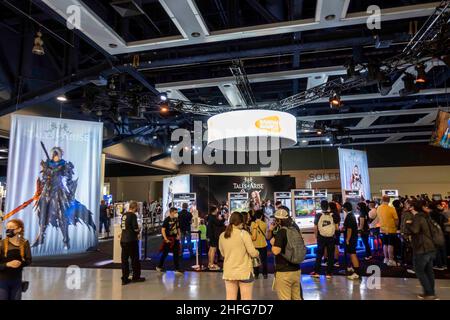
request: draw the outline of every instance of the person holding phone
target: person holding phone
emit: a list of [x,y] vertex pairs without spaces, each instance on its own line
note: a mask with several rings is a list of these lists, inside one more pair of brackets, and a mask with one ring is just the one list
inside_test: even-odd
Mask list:
[[31,264],[32,259],[30,245],[28,241],[23,237],[24,233],[24,223],[18,219],[11,219],[6,226],[6,238],[0,242],[0,300],[21,300],[23,288],[22,275],[23,268]]

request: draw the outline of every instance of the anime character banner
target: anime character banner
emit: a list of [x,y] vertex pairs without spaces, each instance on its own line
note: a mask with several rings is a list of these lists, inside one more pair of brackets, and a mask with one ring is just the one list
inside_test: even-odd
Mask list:
[[371,199],[371,195],[369,174],[367,158],[366,152],[357,150],[339,148],[339,158],[341,182],[341,186],[343,194],[343,200],[345,200],[345,190],[358,190],[362,198],[367,199]]
[[6,204],[7,219],[18,218],[25,222],[25,236],[30,241],[33,255],[42,256],[84,252],[97,246],[98,239],[97,232],[100,196],[101,160],[103,127],[102,123],[18,115],[13,115],[11,129],[7,179],[8,185],[8,193]]

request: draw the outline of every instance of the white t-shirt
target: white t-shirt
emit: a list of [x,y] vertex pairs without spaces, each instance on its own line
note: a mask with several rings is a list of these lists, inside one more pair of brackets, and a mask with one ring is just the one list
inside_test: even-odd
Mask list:
[[377,210],[378,209],[374,208],[370,210],[368,216],[369,214],[369,218],[373,220],[369,225],[369,227],[370,229],[377,228],[380,226],[379,223],[379,219],[377,214]]

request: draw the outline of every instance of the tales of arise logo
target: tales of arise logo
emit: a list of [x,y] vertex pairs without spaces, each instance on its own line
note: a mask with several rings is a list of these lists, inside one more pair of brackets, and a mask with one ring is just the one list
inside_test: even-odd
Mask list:
[[243,181],[240,183],[233,183],[233,188],[236,190],[241,190],[245,191],[254,190],[260,190],[264,189],[264,184],[262,183],[256,183],[254,182],[252,177],[245,177]]
[[89,133],[73,133],[70,129],[69,124],[62,122],[51,122],[46,130],[41,131],[37,131],[32,128],[28,129],[25,133],[27,137],[34,138],[40,140],[44,140],[49,139],[53,140],[60,139],[70,141],[86,142],[89,141]]

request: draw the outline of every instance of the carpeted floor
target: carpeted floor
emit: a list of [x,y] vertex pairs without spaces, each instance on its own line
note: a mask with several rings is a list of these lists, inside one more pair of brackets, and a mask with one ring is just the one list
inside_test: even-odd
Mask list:
[[[33,266],[50,267],[66,267],[72,265],[76,265],[82,268],[120,268],[120,264],[116,264],[112,262],[113,256],[113,242],[111,238],[107,240],[101,240],[97,251],[88,252],[74,255],[46,257],[37,257],[33,259]],[[379,255],[375,255],[373,259],[369,261],[363,261],[362,252],[360,258],[362,271],[366,272],[367,267],[371,265],[379,265],[382,277],[392,277],[413,278],[415,275],[408,273],[404,267],[388,267],[383,263],[383,257]],[[149,236],[147,244],[148,248],[147,259],[142,261],[142,268],[145,270],[154,270],[159,260],[159,247],[161,243],[161,238],[159,235]],[[190,258],[186,251],[181,262],[181,267],[187,271],[192,270],[192,266],[196,264],[195,258]],[[314,262],[313,258],[307,258],[302,265],[302,270],[303,274],[308,274],[313,271]],[[450,268],[445,271],[435,271],[436,278],[441,279],[450,279]],[[343,274],[344,266],[343,256],[340,257],[341,268],[335,268],[335,275]],[[273,273],[274,268],[273,257],[269,252],[269,259],[268,269],[269,273]],[[165,266],[168,270],[173,269],[172,257],[170,255],[166,261]],[[207,256],[204,254],[201,258],[202,265],[207,265]],[[322,271],[325,272],[325,267],[322,267]]]

